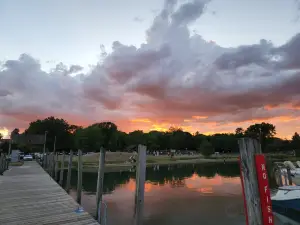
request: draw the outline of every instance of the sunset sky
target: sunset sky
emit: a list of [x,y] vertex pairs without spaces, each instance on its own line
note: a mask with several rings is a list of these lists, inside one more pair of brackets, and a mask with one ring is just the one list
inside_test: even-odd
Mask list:
[[120,130],[128,132],[136,129],[149,130],[164,130],[172,126],[179,126],[190,132],[198,131],[207,134],[219,132],[234,132],[236,127],[246,128],[253,123],[265,121],[276,125],[278,136],[288,138],[300,128],[300,2],[293,0],[161,0],[63,0],[28,1],[0,0],[0,132],[7,133],[18,126],[21,130],[27,127],[30,121],[51,116],[61,117],[71,123],[84,126],[95,122],[108,121],[116,122]]

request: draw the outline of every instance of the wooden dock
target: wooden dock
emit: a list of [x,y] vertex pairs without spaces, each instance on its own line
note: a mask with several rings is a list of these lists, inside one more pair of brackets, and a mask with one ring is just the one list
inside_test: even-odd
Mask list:
[[0,224],[3,225],[72,225],[99,225],[93,217],[87,212],[77,212],[76,210],[79,206],[74,199],[65,192],[41,167],[37,162],[33,161],[31,162],[25,162],[23,166],[17,167],[13,167],[6,171],[3,176],[0,176]]

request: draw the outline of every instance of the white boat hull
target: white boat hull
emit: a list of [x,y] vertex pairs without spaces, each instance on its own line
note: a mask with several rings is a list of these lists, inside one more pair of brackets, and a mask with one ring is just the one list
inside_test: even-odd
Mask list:
[[280,187],[278,191],[275,195],[271,197],[273,211],[280,214],[290,218],[293,220],[300,222],[300,187],[298,186],[282,186],[284,187]]

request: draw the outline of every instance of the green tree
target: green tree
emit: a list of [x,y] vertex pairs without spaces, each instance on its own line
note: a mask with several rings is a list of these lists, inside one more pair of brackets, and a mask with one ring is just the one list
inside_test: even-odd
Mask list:
[[194,149],[198,150],[199,151],[200,151],[200,147],[201,143],[205,140],[207,140],[207,137],[203,134],[201,134],[197,131],[194,136],[193,141],[194,139]]
[[250,126],[246,129],[245,133],[247,136],[259,139],[262,138],[269,138],[274,137],[274,136],[276,133],[276,129],[274,125],[269,123],[264,123],[264,122],[260,124],[255,124]]
[[201,154],[205,157],[207,157],[211,156],[215,152],[211,143],[206,140],[205,140],[201,143],[200,148],[200,150]]
[[236,127],[235,134],[237,137],[243,137],[245,132],[243,128],[239,127],[237,129]]
[[297,156],[299,156],[300,154],[300,137],[298,133],[296,131],[292,138],[291,142],[291,146],[293,149],[294,150],[295,150]]
[[35,134],[44,135],[46,131],[47,133],[47,141],[46,145],[48,149],[52,150],[53,148],[55,136],[56,138],[56,149],[59,150],[69,149],[74,147],[74,141],[72,131],[73,133],[76,126],[74,125],[69,125],[65,120],[52,117],[49,117],[43,120],[37,120],[33,122],[31,122],[29,126],[25,131],[26,134]]
[[212,144],[216,152],[227,152],[225,153],[232,152],[238,152],[238,145],[237,138],[235,134],[227,133],[223,133],[225,134],[215,134],[211,136],[210,137],[211,144]]
[[134,131],[129,133],[128,136],[128,144],[131,145],[136,145],[141,144],[145,145],[147,144],[146,137],[146,136],[142,130],[136,130]]
[[103,141],[103,147],[107,149],[111,149],[110,148],[113,144],[113,139],[115,139],[115,136],[118,130],[117,131],[117,127],[114,123],[110,122],[100,122],[102,123],[97,123],[92,125],[92,127],[99,127],[101,130]]
[[269,123],[264,123],[264,122],[260,124],[255,124],[248,127],[245,132],[245,135],[249,137],[254,138],[260,141],[262,148],[262,150],[264,150],[266,146],[267,139],[273,138],[276,133],[276,129],[274,125]]

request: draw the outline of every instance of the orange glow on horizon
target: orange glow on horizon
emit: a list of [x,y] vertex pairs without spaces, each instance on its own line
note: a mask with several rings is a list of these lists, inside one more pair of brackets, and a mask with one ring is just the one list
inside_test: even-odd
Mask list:
[[143,119],[134,119],[130,120],[131,122],[138,123],[150,123],[152,122],[148,119],[147,118]]
[[207,119],[209,117],[205,116],[192,116],[193,119],[197,119],[198,120],[203,119]]
[[9,130],[8,129],[4,127],[5,128],[1,128],[0,131],[1,135],[2,134],[4,139],[7,138],[9,138]]

